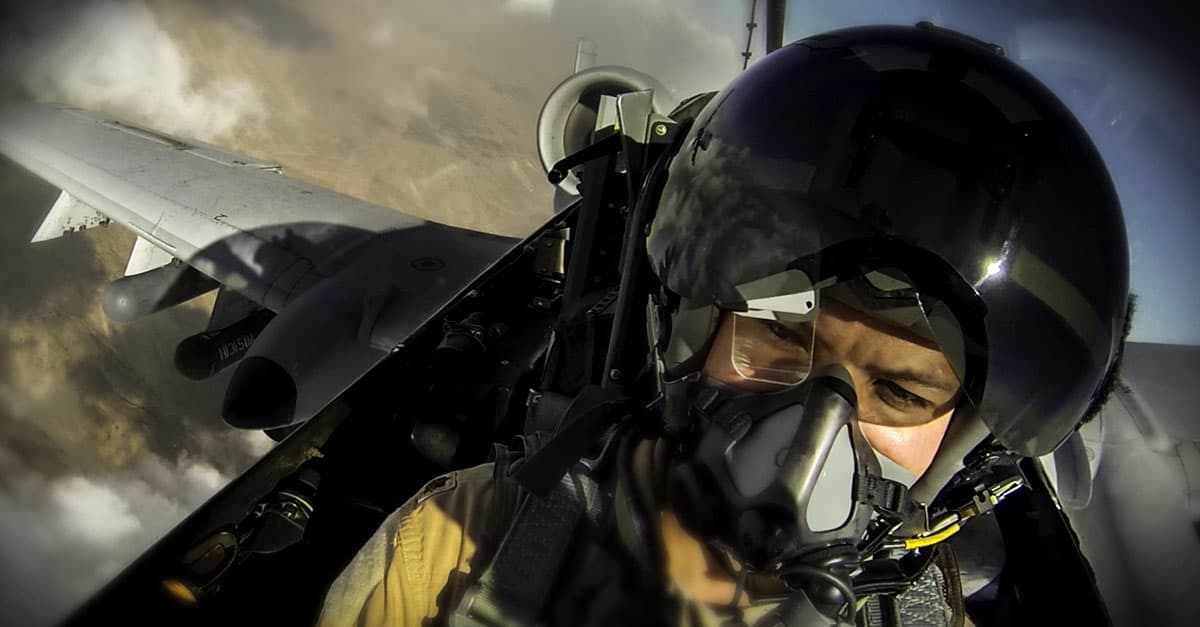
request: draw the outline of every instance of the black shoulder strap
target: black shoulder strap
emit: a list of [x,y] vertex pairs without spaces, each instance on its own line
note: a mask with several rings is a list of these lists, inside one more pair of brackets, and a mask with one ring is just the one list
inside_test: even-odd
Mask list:
[[[576,529],[585,516],[598,517],[602,503],[598,483],[586,473],[572,471],[565,474],[545,497],[523,494],[514,519],[496,554],[477,582],[468,590],[450,620],[451,627],[492,627],[537,625],[548,600],[551,589],[576,537]],[[507,476],[505,480],[517,484],[513,478]]]

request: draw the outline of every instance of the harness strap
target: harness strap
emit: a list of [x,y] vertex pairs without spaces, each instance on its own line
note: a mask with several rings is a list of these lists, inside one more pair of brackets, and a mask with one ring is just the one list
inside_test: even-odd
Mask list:
[[568,472],[545,497],[527,496],[518,508],[514,521],[493,559],[477,582],[469,588],[450,620],[451,627],[501,627],[538,625],[552,588],[576,536],[576,529],[584,517],[597,518],[602,510],[598,484],[584,473]]

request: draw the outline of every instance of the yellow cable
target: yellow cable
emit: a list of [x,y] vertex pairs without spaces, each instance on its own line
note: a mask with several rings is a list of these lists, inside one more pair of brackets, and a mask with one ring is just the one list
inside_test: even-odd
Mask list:
[[905,550],[911,550],[928,546],[941,542],[958,532],[961,526],[956,522],[943,530],[928,536],[905,540]]

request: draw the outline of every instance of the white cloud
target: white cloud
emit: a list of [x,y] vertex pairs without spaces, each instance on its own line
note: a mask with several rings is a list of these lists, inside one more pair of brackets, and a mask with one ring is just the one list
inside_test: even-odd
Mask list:
[[0,68],[39,100],[59,101],[82,107],[107,111],[165,131],[208,141],[227,134],[238,125],[265,116],[265,108],[255,88],[246,80],[225,77],[195,86],[189,60],[142,1],[110,1],[86,4],[78,13],[55,12],[34,26],[26,37],[15,37],[1,46]]
[[214,493],[226,484],[228,480],[214,467],[206,463],[201,462],[188,465],[183,472],[185,479],[201,492]]
[[389,47],[394,43],[395,30],[392,22],[384,21],[377,25],[371,32],[369,39],[372,45],[378,48],[384,48]]
[[506,0],[502,10],[512,13],[522,13],[534,15],[542,17],[549,17],[553,11],[556,0]]
[[425,66],[418,69],[412,76],[406,77],[395,84],[390,91],[384,93],[383,98],[384,105],[401,110],[412,116],[424,118],[429,116],[429,103],[431,91],[437,89],[453,91],[456,87],[452,79],[444,72],[437,68]]
[[[87,477],[78,475],[49,479],[35,473],[12,477],[0,486],[0,588],[0,623],[36,626],[53,624],[63,618],[63,614],[93,593],[229,481],[210,464],[189,459],[185,453],[176,463],[167,462],[146,450],[133,467],[96,473]],[[15,456],[0,445],[0,468]]]
[[383,98],[384,105],[401,110],[411,115],[424,118],[428,116],[428,107],[423,96],[418,94],[416,90],[412,86],[406,85],[400,85],[391,93],[385,94]]
[[62,523],[64,533],[71,537],[78,538],[95,545],[108,545],[142,529],[142,525],[138,518],[131,513],[129,503],[110,488],[96,483],[84,477],[76,476],[57,481],[50,488],[50,500],[57,507]]
[[45,421],[58,422],[65,418],[73,418],[81,412],[79,394],[49,372],[29,370],[28,376],[17,385],[6,383],[0,383],[0,408],[15,419],[40,422]]
[[250,455],[256,459],[260,458],[272,449],[277,443],[263,432],[256,430],[240,430],[236,433],[241,439]]

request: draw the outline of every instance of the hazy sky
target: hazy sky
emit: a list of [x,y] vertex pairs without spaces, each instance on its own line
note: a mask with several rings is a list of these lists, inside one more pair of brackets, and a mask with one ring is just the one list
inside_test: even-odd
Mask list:
[[[523,235],[549,217],[551,195],[536,154],[535,125],[542,100],[572,69],[577,37],[592,38],[602,63],[630,65],[656,76],[681,97],[719,87],[740,69],[747,3],[718,0],[493,0],[386,1],[254,0],[135,1],[114,0],[0,10],[0,91],[96,109],[159,129],[224,145],[284,163],[288,174],[421,217],[511,235]],[[27,243],[57,191],[0,161],[0,194],[10,221],[0,232],[0,550],[0,623],[40,626],[60,617],[271,445],[261,434],[230,431],[217,413],[226,375],[199,384],[182,378],[170,366],[177,341],[204,329],[210,298],[122,327],[108,322],[99,310],[99,294],[123,269],[133,237],[117,228],[99,229],[36,245]],[[1127,213],[1134,264],[1134,288],[1144,296],[1134,339],[1200,344],[1197,240],[1200,236],[1194,92],[1169,68],[1186,64],[1167,43],[1151,41],[1152,24],[1123,35],[1120,10],[1095,19],[1038,2],[1013,2],[981,14],[982,3],[826,2],[792,3],[787,38],[838,26],[879,21],[908,23],[929,17],[999,43],[1059,92],[1093,134],[1111,168]]]

